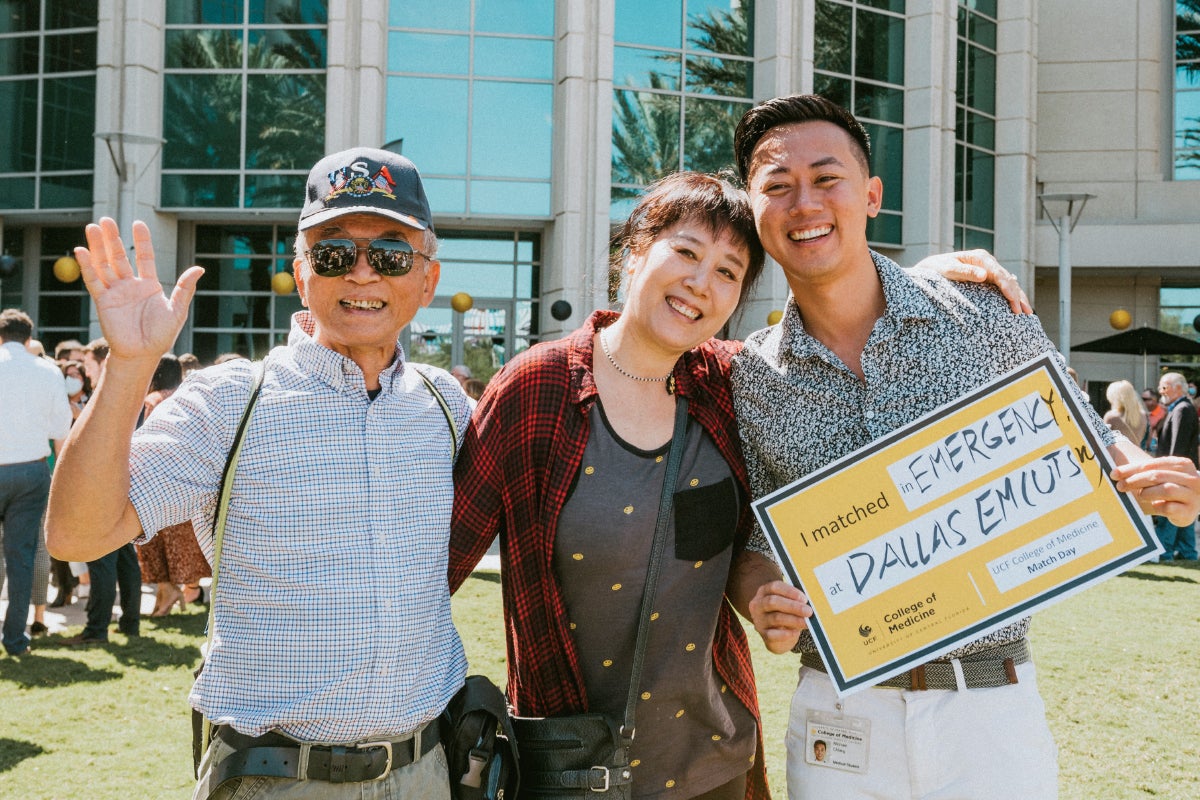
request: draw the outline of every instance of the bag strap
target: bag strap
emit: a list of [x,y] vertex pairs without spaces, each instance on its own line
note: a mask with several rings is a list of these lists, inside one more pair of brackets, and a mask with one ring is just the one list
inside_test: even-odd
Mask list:
[[458,442],[459,438],[457,425],[451,410],[447,401],[442,393],[428,376],[420,370],[414,367],[414,369],[424,382],[431,393],[440,405],[448,423],[452,442],[452,460],[456,457],[458,450]]
[[[211,567],[211,580],[207,626],[207,638],[204,652],[206,656],[212,644],[218,580],[219,565],[223,542],[223,536],[233,479],[244,438],[260,394],[266,370],[266,358],[258,366],[253,381],[248,401],[235,432],[235,436],[222,475],[213,525],[213,555]],[[211,724],[206,717],[204,721],[201,748],[202,753],[207,750],[211,737]]]
[[666,539],[667,529],[673,507],[673,499],[680,469],[686,435],[687,417],[687,399],[677,395],[673,435],[667,460],[665,474],[643,596],[631,676],[631,683],[625,709],[624,722],[619,732],[627,748],[632,742],[635,732],[635,710],[640,683],[641,672],[648,641],[650,616],[652,612]]

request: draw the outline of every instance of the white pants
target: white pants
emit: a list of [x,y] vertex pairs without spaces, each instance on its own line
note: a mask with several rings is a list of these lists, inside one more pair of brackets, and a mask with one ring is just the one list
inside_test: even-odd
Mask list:
[[[887,688],[864,689],[839,700],[827,675],[803,666],[792,704],[787,739],[787,786],[790,800],[1006,800],[1054,800],[1057,796],[1057,749],[1048,726],[1032,662],[1017,666],[1018,684],[988,689],[911,691]],[[810,709],[870,719],[867,772],[860,774],[807,763],[806,723]]]

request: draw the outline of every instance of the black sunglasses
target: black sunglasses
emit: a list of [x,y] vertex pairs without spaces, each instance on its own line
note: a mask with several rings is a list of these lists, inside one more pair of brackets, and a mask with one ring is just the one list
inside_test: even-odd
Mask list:
[[334,238],[321,240],[308,249],[309,263],[316,274],[323,277],[337,277],[345,275],[352,270],[357,259],[359,246],[366,242],[367,263],[380,275],[392,277],[405,275],[411,270],[416,254],[432,261],[430,256],[415,249],[405,240],[388,238],[366,239]]

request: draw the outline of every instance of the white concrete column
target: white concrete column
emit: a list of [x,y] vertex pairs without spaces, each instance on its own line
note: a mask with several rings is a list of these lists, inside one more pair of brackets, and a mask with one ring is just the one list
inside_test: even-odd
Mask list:
[[328,16],[325,133],[325,153],[362,145],[377,147],[385,143],[386,84],[388,0],[330,0]]

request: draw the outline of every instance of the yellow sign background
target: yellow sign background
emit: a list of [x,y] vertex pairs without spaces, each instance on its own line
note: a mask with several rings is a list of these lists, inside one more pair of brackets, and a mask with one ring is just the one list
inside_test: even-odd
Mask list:
[[[1116,491],[1107,475],[1110,466],[1093,433],[1081,424],[1075,397],[1065,396],[1062,376],[1045,356],[945,408],[755,503],[755,512],[793,579],[804,588],[815,610],[814,635],[839,692],[870,685],[970,641],[1066,594],[1152,556],[1159,548],[1133,503]],[[910,509],[904,499],[916,490],[910,480],[905,493],[887,469],[917,459],[916,476],[927,478],[929,465],[916,455],[981,422],[1010,407],[1023,408],[1042,427],[1041,442],[1030,451],[969,478],[939,498]],[[1006,476],[1028,473],[1042,476],[1041,487],[1046,489],[1057,464],[1060,476],[1076,471],[1075,488],[1084,477],[1088,487],[1063,503],[1061,490],[1041,496],[1036,518],[994,535],[974,536],[974,546],[955,548],[956,528],[972,528],[976,534],[996,519],[994,487]],[[1037,548],[1032,545],[1054,531],[1071,530],[1097,515],[1112,540],[1100,545],[1092,525],[1092,551],[1057,559],[1070,544]],[[863,553],[874,554],[874,570],[901,582],[867,597],[846,598],[867,575]],[[940,541],[936,531],[919,537],[896,535],[896,531],[938,518],[938,508],[967,509],[942,527]],[[857,562],[854,585],[828,579],[829,566]],[[896,563],[887,568],[881,542],[910,544],[890,549]],[[998,576],[991,571],[1004,562],[1014,573]],[[1041,410],[1021,402],[1036,392]],[[964,460],[962,436],[948,440],[959,445],[959,461]],[[967,520],[971,507],[978,508],[979,520]],[[936,558],[922,566],[934,546]],[[1001,588],[999,579],[1019,584]],[[825,586],[818,573],[826,569]]]

